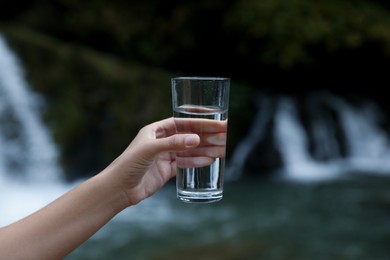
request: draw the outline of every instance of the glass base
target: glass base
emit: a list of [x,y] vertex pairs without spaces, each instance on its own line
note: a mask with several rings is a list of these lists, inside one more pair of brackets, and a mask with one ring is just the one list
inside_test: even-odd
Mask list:
[[221,191],[188,191],[178,190],[177,193],[177,198],[182,201],[188,203],[211,203],[216,202],[221,200],[223,196],[223,192]]

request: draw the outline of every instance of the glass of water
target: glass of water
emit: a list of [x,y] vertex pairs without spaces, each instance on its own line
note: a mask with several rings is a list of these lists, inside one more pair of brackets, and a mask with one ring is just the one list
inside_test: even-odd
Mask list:
[[200,143],[198,147],[189,151],[176,153],[177,171],[176,179],[177,191],[177,197],[184,202],[213,202],[221,200],[223,196],[223,180],[224,176],[228,113],[230,80],[229,78],[208,77],[179,77],[171,79],[172,87],[172,96],[173,110],[177,133],[194,133],[199,135],[200,139]]

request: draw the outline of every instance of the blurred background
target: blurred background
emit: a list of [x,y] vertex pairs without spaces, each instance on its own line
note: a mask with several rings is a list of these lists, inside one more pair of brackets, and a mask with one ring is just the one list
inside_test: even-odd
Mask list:
[[390,255],[390,107],[387,97],[388,79],[390,64],[390,4],[380,0],[341,1],[273,0],[121,1],[38,0],[34,1],[1,1],[0,6],[0,225],[15,221],[59,196],[82,180],[99,172],[126,148],[141,127],[149,123],[172,115],[171,106],[170,77],[179,76],[218,76],[231,78],[227,163],[224,200],[216,204],[198,205],[184,204],[176,200],[174,180],[152,198],[122,213],[66,259],[251,259],[389,259]]

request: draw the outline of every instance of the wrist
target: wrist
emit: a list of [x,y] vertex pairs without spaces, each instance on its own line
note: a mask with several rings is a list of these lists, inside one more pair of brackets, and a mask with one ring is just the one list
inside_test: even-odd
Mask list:
[[104,170],[104,171],[95,176],[96,181],[99,188],[99,193],[104,194],[104,199],[109,207],[111,207],[114,213],[117,214],[131,205],[124,191],[123,184],[115,181],[110,170]]

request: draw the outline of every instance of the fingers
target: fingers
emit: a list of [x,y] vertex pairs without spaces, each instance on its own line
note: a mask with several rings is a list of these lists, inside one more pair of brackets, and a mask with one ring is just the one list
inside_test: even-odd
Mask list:
[[201,145],[225,145],[226,141],[227,125],[227,120],[221,121],[212,120],[204,119],[194,119],[169,118],[154,123],[144,128],[150,129],[153,134],[157,139],[167,137],[174,135],[178,133],[185,134],[197,134],[201,136]]
[[[198,146],[200,142],[200,137],[197,135],[193,135],[194,134],[190,135],[184,135],[184,144],[186,148],[192,148]],[[177,141],[177,138],[176,139]]]
[[[202,167],[212,164],[216,158],[224,158],[225,156],[227,121],[220,121],[201,119],[177,119],[169,118],[151,124],[143,129],[140,140],[138,144],[151,159],[161,152],[176,152],[176,163],[178,167]],[[141,141],[149,138],[149,144]],[[177,135],[177,132],[182,133]],[[202,133],[200,134],[193,134],[195,133]]]
[[153,150],[155,154],[162,152],[177,152],[184,151],[188,149],[194,148],[198,146],[200,142],[200,138],[198,135],[194,134],[176,134],[171,136],[163,138],[155,139],[152,143],[153,147],[154,146],[152,150]]
[[197,148],[182,152],[178,152],[177,155],[179,157],[194,157],[205,156],[213,158],[224,158],[225,156],[225,146],[211,146],[209,147],[197,147]]
[[215,134],[205,134],[201,136],[200,143],[196,148],[177,153],[179,157],[192,157],[205,156],[215,158],[224,158],[225,156],[226,144],[226,133],[219,133]]
[[176,118],[174,119],[176,127],[176,128],[178,132],[185,132],[200,133],[204,134],[209,133],[218,133],[227,132],[227,120],[222,121],[203,119],[189,119]]
[[157,138],[161,138],[169,136],[176,134],[176,128],[174,119],[172,117],[159,121],[157,121],[149,126],[153,128]]
[[226,132],[222,133],[208,134],[203,134],[200,136],[201,138],[200,146],[225,146],[226,144],[226,140],[227,136]]
[[215,161],[215,158],[221,158],[225,157],[225,146],[220,146],[198,147],[200,143],[200,139],[198,135],[194,134],[177,134],[172,136],[155,140],[153,149],[148,149],[154,153],[150,156],[154,156],[161,152],[176,152],[176,163],[177,167],[184,168],[194,168],[207,166],[211,164]]
[[177,152],[178,156],[183,157],[209,157],[216,158],[221,157],[221,158],[225,157],[226,139],[226,133],[221,133],[221,134],[202,136],[202,140],[198,135],[194,134],[176,134],[169,137],[162,138],[156,139],[155,143],[154,152],[157,153],[165,151],[173,152]]
[[215,160],[214,158],[206,157],[176,157],[176,166],[180,168],[195,168],[204,167],[212,164]]

